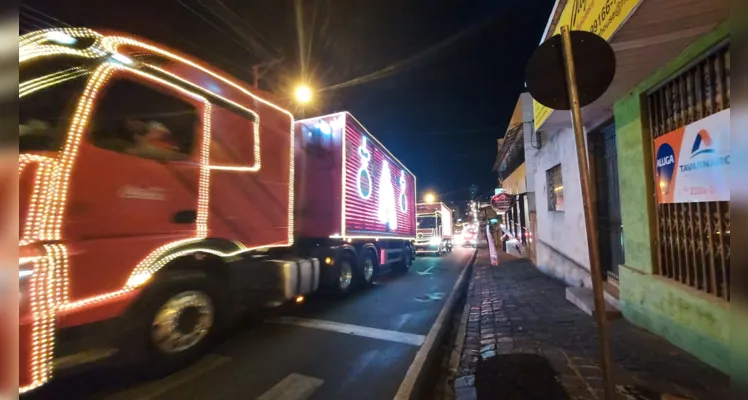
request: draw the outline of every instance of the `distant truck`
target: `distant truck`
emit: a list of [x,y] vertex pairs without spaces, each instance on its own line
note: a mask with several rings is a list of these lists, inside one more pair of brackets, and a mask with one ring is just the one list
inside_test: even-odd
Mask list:
[[322,288],[344,295],[371,284],[375,275],[391,270],[407,271],[414,257],[413,241],[416,235],[416,177],[350,114],[341,113],[298,121],[264,93],[202,63],[140,39],[79,28],[61,28],[30,33],[21,37],[19,47],[19,286],[19,392],[24,393],[46,384],[59,370],[121,354],[155,371],[168,371],[191,362],[204,352],[216,333],[243,310],[303,300],[303,296]]
[[444,253],[452,251],[453,245],[453,228],[452,211],[445,204],[441,203],[421,203],[417,204],[417,218],[418,224],[415,244],[416,254],[436,254],[438,257]]

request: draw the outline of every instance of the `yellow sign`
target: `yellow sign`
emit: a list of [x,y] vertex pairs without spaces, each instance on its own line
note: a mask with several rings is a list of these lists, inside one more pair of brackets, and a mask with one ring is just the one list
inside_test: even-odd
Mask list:
[[[553,33],[550,37],[560,33],[560,28],[565,25],[569,26],[571,30],[589,31],[598,35],[606,40],[610,40],[614,33],[621,27],[640,4],[643,0],[568,0],[555,27]],[[533,100],[533,105],[535,128],[537,129],[551,116],[552,110]]]

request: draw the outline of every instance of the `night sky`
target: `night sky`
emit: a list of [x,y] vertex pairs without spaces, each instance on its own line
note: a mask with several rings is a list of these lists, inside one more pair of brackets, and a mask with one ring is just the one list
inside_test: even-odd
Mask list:
[[502,137],[524,83],[523,71],[528,58],[538,44],[553,5],[554,0],[302,0],[301,25],[303,30],[301,47],[297,27],[299,23],[294,0],[26,0],[21,8],[20,31],[66,24],[130,32],[200,58],[247,82],[252,82],[251,65],[278,60],[263,76],[260,82],[261,89],[284,95],[303,77],[318,91],[314,109],[304,110],[305,116],[347,110],[355,116],[417,175],[419,192],[433,190],[446,200],[467,200],[470,183],[477,184],[481,193],[492,193],[497,181],[492,169],[496,153],[496,139]]

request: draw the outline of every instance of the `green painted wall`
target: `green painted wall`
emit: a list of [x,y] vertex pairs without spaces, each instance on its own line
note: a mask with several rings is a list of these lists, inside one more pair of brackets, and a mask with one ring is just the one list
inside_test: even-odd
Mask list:
[[614,106],[617,142],[621,209],[623,228],[626,265],[620,270],[620,296],[622,311],[627,319],[665,338],[711,365],[725,372],[729,370],[729,316],[727,303],[666,279],[652,275],[656,256],[652,241],[654,234],[651,230],[649,210],[653,209],[653,185],[651,159],[651,140],[642,122],[643,92],[674,75],[695,59],[730,35],[729,22],[724,22],[712,32],[701,38],[687,48],[677,57],[654,73],[625,96],[617,100]]
[[729,309],[726,302],[664,278],[643,273],[624,267],[619,270],[621,311],[626,319],[666,339],[677,346],[689,352],[706,363],[724,372],[729,374],[730,360],[729,342],[730,338],[730,320]]

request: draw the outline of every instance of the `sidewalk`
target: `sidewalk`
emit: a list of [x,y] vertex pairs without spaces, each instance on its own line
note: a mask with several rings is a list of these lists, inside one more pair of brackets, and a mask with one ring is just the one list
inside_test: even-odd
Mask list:
[[[565,285],[541,273],[530,261],[499,252],[499,267],[491,267],[486,249],[481,249],[475,263],[463,317],[466,327],[455,383],[455,395],[458,400],[481,399],[603,399],[598,353],[595,320],[565,300]],[[657,336],[651,334],[621,319],[610,322],[610,338],[615,366],[613,372],[620,399],[654,399],[679,397],[660,397],[665,393],[686,398],[715,400],[729,397],[729,377],[703,363]]]

